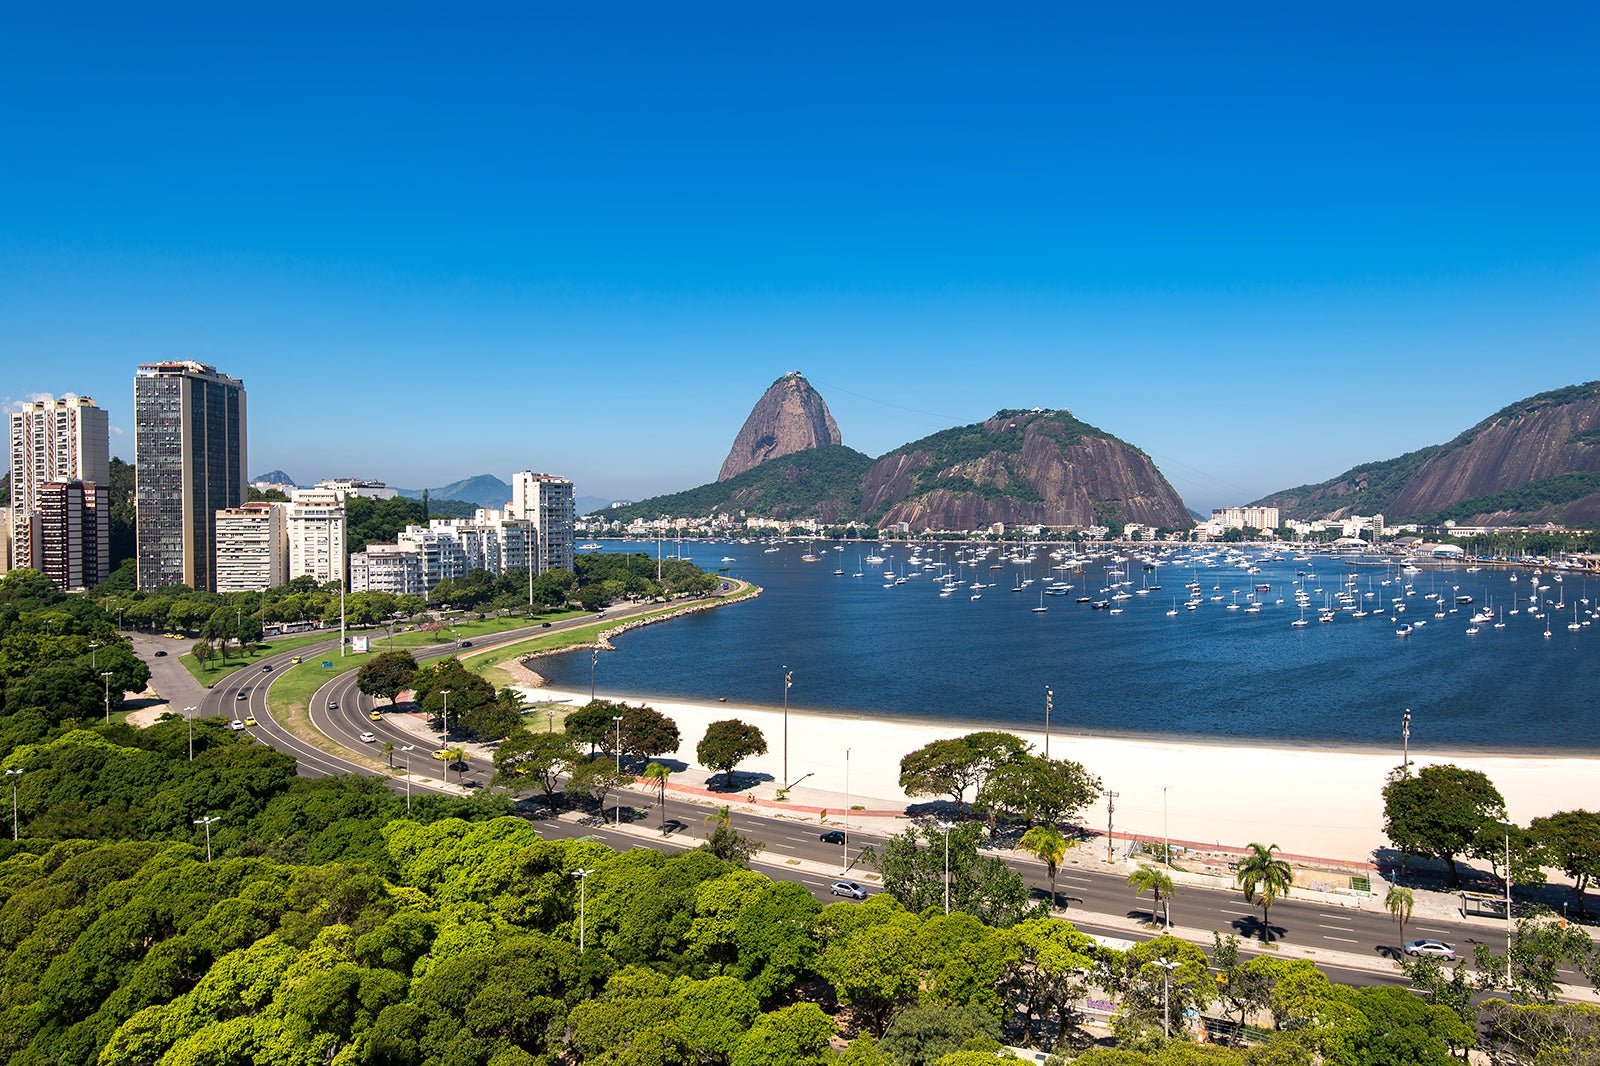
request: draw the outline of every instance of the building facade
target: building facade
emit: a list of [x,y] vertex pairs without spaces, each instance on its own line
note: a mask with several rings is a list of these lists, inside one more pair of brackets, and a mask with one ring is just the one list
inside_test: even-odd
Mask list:
[[[47,483],[76,481],[109,490],[109,429],[107,412],[88,397],[71,395],[25,403],[10,414],[11,472],[10,521],[11,565],[17,568],[43,569],[44,545],[40,528],[41,491]],[[58,555],[67,549],[56,546]],[[102,556],[108,566],[109,555]]]
[[572,571],[574,550],[574,491],[572,482],[559,476],[522,470],[512,476],[513,499],[506,506],[506,517],[530,522],[534,529],[536,572],[541,573],[551,569]]
[[321,480],[315,485],[314,489],[338,493],[341,496],[360,496],[380,500],[393,499],[397,494],[397,490],[380,481],[374,480],[350,478],[335,478]]
[[190,361],[141,364],[135,377],[135,412],[137,580],[141,590],[182,583],[201,590],[215,588],[215,512],[241,507],[246,501],[247,424],[244,382],[217,372],[213,366]]
[[423,580],[423,566],[421,553],[414,548],[398,544],[368,544],[364,551],[351,554],[350,559],[350,587],[353,592],[387,592],[399,595],[424,595],[427,588]]
[[214,591],[221,593],[262,590],[283,584],[287,581],[288,545],[285,528],[286,507],[283,503],[254,502],[216,512],[214,520],[215,536]]
[[320,489],[296,490],[287,509],[288,580],[307,575],[320,584],[335,581],[346,583],[346,515],[343,496],[340,492]]
[[101,583],[109,576],[109,488],[80,480],[47,481],[38,487],[38,508],[33,527],[36,537],[37,567],[58,587],[65,591],[85,590]]
[[1245,506],[1213,509],[1211,521],[1221,530],[1232,529],[1276,529],[1280,526],[1279,509],[1275,507]]

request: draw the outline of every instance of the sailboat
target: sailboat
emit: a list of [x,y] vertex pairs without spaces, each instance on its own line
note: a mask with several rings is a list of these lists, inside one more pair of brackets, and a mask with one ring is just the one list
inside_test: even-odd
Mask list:
[[1308,623],[1305,617],[1305,607],[1303,603],[1301,606],[1301,616],[1299,620],[1291,622],[1291,627],[1296,628],[1301,628],[1306,627]]
[[1043,592],[1041,589],[1039,605],[1030,609],[1031,613],[1043,613],[1048,611],[1048,607],[1044,604],[1044,597]]
[[1573,621],[1566,626],[1571,631],[1579,631],[1582,627],[1578,620],[1578,610],[1576,602],[1573,609]]

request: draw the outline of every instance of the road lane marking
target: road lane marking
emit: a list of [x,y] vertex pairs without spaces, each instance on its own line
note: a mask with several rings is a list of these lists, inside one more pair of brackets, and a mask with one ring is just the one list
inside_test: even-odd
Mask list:
[[1360,943],[1359,941],[1354,939],[1341,937],[1329,936],[1324,934],[1322,938],[1324,939],[1354,944]]

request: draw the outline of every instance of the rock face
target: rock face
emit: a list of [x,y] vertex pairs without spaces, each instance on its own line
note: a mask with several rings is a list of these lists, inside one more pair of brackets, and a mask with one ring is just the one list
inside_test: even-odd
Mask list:
[[839,430],[823,399],[798,371],[783,376],[767,389],[748,416],[719,472],[718,481],[729,480],[771,459],[807,450],[842,443]]
[[1449,517],[1466,524],[1548,520],[1577,526],[1600,523],[1600,381],[1536,395],[1508,406],[1446,444],[1429,447],[1391,460],[1359,466],[1327,482],[1283,491],[1263,500],[1296,518],[1340,517],[1354,513],[1383,513],[1388,521]]
[[1193,522],[1179,496],[1144,453],[1063,411],[1002,411],[983,423],[947,430],[904,446],[878,460],[868,472],[862,486],[861,518],[883,525],[905,522],[914,530],[975,530],[1003,521],[1006,525],[1090,526],[1098,524],[1118,529],[1130,521],[1157,527],[1187,528]]

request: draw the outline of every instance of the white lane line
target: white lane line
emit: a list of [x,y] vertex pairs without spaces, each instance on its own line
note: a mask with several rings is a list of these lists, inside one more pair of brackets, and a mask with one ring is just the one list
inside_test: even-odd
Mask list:
[[1323,913],[1319,913],[1319,916],[1325,918],[1338,921],[1347,922],[1347,923],[1353,921],[1351,917],[1339,915]]
[[1323,939],[1355,944],[1359,943],[1359,941],[1354,939],[1348,938],[1323,935]]
[[1328,924],[1317,923],[1319,928],[1328,929],[1334,929],[1342,931],[1354,931],[1345,926],[1326,925]]

